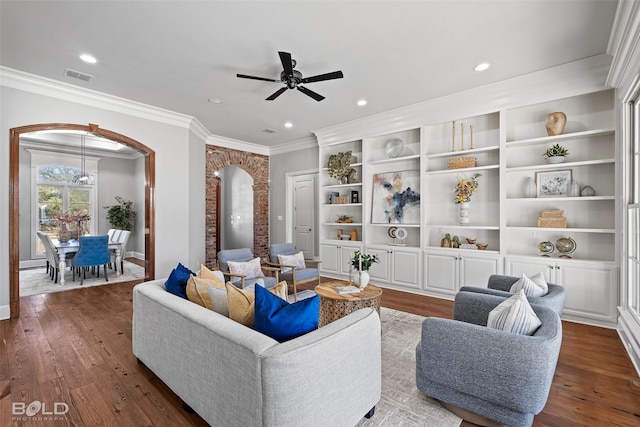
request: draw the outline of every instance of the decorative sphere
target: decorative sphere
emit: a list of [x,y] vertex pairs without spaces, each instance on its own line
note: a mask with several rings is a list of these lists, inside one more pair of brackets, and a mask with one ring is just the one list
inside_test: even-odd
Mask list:
[[542,254],[547,255],[553,252],[554,250],[554,246],[551,242],[547,241],[543,241],[545,242],[541,242],[537,245],[539,250]]
[[558,250],[562,255],[560,256],[566,256],[574,252],[576,248],[576,242],[571,238],[561,238],[556,241],[556,247]]

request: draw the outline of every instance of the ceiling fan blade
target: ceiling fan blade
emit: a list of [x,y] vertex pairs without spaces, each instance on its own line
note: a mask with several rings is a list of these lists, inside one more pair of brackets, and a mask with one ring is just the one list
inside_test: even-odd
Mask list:
[[283,93],[287,90],[287,87],[283,87],[277,91],[266,99],[266,100],[270,101],[274,100]]
[[280,57],[281,62],[286,75],[290,77],[293,77],[293,65],[291,57],[291,54],[286,52],[278,52]]
[[252,76],[241,74],[237,74],[237,77],[240,78],[250,79],[263,81],[274,82],[280,82],[280,80],[271,79],[267,78]]
[[297,89],[308,96],[316,100],[317,101],[322,101],[325,97],[317,93],[302,86],[297,86]]
[[324,74],[303,78],[299,81],[302,83],[309,83],[328,80],[342,78],[344,77],[342,71],[334,71],[336,72],[332,72]]

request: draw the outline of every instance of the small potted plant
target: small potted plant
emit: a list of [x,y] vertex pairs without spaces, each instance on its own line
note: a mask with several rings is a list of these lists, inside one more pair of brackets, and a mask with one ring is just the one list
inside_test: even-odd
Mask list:
[[551,147],[547,149],[543,155],[547,159],[547,163],[562,163],[565,161],[565,157],[569,155],[569,151],[564,147],[558,144],[556,144]]
[[338,215],[338,219],[335,221],[338,223],[352,223],[353,221],[353,217],[348,215]]
[[351,164],[351,150],[346,152],[339,152],[335,154],[331,154],[329,157],[327,166],[329,170],[328,172],[330,176],[337,179],[342,183],[347,183],[348,178],[352,171]]
[[353,282],[360,286],[361,288],[365,288],[369,281],[369,275],[368,271],[373,264],[379,262],[379,258],[375,255],[370,255],[361,253],[360,251],[356,251],[351,259],[351,267],[357,271],[353,278]]

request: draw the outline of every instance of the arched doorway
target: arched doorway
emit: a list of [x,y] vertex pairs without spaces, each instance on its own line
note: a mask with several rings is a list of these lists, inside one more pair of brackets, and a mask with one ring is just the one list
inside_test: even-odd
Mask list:
[[19,127],[10,129],[10,162],[9,179],[10,185],[9,194],[10,198],[9,209],[9,260],[10,318],[18,318],[20,313],[19,292],[19,159],[20,135],[28,133],[42,131],[73,131],[88,132],[100,137],[125,145],[140,152],[145,157],[145,207],[144,212],[145,280],[152,280],[155,276],[155,203],[154,199],[155,187],[155,152],[139,142],[128,137],[109,130],[100,129],[98,125],[93,124],[85,125],[55,123],[57,124],[38,124]]

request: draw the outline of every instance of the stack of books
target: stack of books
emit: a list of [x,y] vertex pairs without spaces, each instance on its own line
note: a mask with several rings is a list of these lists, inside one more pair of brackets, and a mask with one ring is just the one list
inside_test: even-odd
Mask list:
[[538,219],[538,227],[549,228],[567,228],[567,223],[566,219],[563,214],[563,210],[555,209],[549,210],[542,210],[541,215]]

